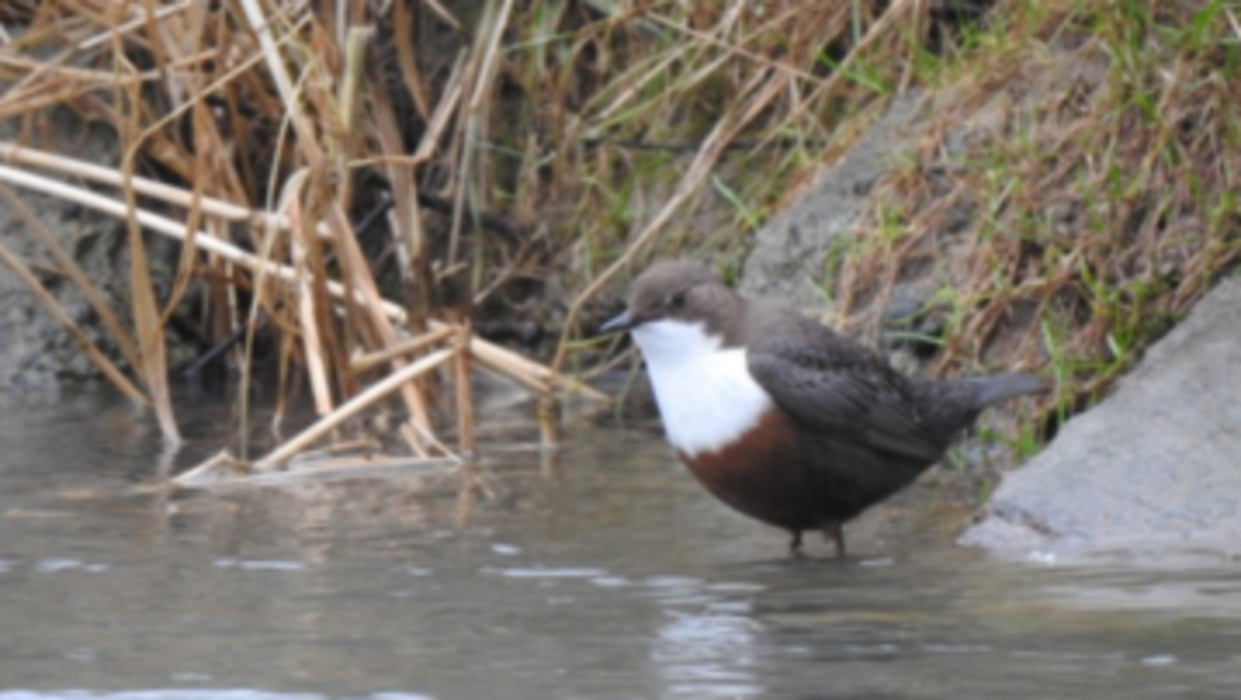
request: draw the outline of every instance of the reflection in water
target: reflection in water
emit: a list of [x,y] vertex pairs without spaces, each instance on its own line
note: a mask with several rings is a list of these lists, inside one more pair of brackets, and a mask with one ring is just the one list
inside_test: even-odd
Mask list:
[[[667,694],[701,698],[756,696],[762,691],[749,669],[754,660],[754,641],[751,634],[750,603],[743,600],[730,601],[718,599],[711,595],[703,581],[690,578],[656,577],[646,581],[652,597],[659,602],[666,622],[659,627],[653,642],[651,658],[666,686]],[[720,583],[724,590],[748,590],[754,587],[749,584]]]
[[[1233,697],[1241,682],[1241,564],[1225,550],[1040,553],[1035,561],[996,561],[951,545],[966,514],[933,486],[923,484],[896,505],[879,508],[854,527],[855,560],[795,562],[783,557],[784,537],[724,510],[698,491],[649,430],[606,430],[575,422],[554,470],[532,450],[501,451],[480,467],[475,501],[461,500],[458,475],[402,475],[169,497],[133,489],[151,478],[161,460],[158,433],[104,394],[50,400],[0,399],[0,519],[5,531],[0,543],[0,700],[23,698],[366,698],[865,697],[870,698]],[[205,453],[217,446],[227,410],[206,403],[181,414]]]

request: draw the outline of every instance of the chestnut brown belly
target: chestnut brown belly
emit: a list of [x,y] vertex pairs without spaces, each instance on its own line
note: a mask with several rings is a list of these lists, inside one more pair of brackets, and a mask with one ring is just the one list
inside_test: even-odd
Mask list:
[[808,433],[779,410],[768,410],[756,427],[720,450],[691,456],[677,454],[703,486],[720,500],[740,512],[767,523],[793,531],[809,530],[842,523],[911,482],[932,463],[876,451],[842,437]]

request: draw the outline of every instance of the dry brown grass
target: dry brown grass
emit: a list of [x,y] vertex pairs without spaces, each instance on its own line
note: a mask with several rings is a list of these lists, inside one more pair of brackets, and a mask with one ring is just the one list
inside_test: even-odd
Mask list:
[[[458,453],[472,449],[467,377],[477,363],[549,396],[580,384],[471,335],[468,318],[504,297],[515,283],[534,281],[570,302],[551,314],[551,325],[564,329],[553,367],[564,365],[583,305],[615,272],[655,254],[716,251],[736,261],[748,231],[782,195],[771,183],[801,171],[809,152],[832,144],[834,125],[910,77],[903,60],[925,33],[928,3],[902,0],[883,7],[853,2],[810,11],[801,3],[658,4],[633,8],[621,3],[494,0],[456,5],[432,1],[275,3],[255,0],[204,3],[179,0],[8,2],[0,12],[7,36],[0,45],[0,115],[35,124],[52,109],[69,109],[114,127],[125,154],[118,165],[90,164],[18,144],[0,144],[1,180],[91,207],[127,221],[132,273],[125,323],[108,323],[132,374],[124,375],[98,350],[88,350],[118,386],[154,409],[168,438],[177,439],[165,354],[167,322],[189,296],[206,301],[200,323],[217,341],[243,330],[245,340],[230,358],[249,393],[257,328],[275,337],[285,385],[305,380],[322,423],[292,445],[306,445],[391,390],[411,418],[403,434],[415,455],[450,453],[432,430],[426,374],[442,364],[457,379]],[[151,232],[184,242],[179,268],[167,294],[157,295],[143,235]],[[717,216],[709,230],[685,230],[685,224],[722,200],[735,207],[724,235]],[[264,468],[286,460],[289,450],[253,460]]]
[[[395,267],[404,287],[416,288],[434,276],[417,205],[419,168],[433,161],[452,119],[423,113],[428,125],[412,153],[382,92],[367,90],[369,29],[333,26],[345,14],[316,15],[306,6],[287,16],[250,0],[211,9],[206,3],[70,1],[9,5],[3,17],[15,29],[0,53],[0,71],[8,86],[0,100],[0,113],[36,124],[51,108],[69,108],[115,127],[124,152],[119,167],[99,166],[17,144],[1,144],[5,165],[0,180],[109,213],[128,222],[130,267],[128,326],[96,304],[137,381],[131,382],[95,346],[84,347],[109,378],[136,401],[153,407],[167,439],[178,440],[165,355],[168,319],[193,285],[211,302],[203,322],[222,337],[236,328],[247,329],[247,339],[233,361],[241,369],[242,397],[248,396],[254,330],[262,324],[278,333],[281,364],[297,363],[307,379],[320,421],[277,451],[252,461],[259,470],[275,467],[391,393],[401,398],[410,419],[402,434],[415,455],[460,457],[473,451],[470,426],[462,423],[455,450],[438,440],[430,417],[427,372],[451,361],[456,368],[458,414],[469,419],[469,375],[475,362],[541,392],[590,389],[471,335],[466,315],[449,324],[429,294],[406,293],[405,305],[384,299],[376,274],[382,272],[362,250],[355,224],[361,196],[353,185],[360,170],[376,170],[387,178],[394,207],[388,222]],[[157,299],[144,237],[148,232],[174,237],[184,243],[179,270],[168,295]],[[463,84],[484,95],[490,58],[463,64],[474,72],[444,86],[440,114],[462,110]],[[95,281],[73,274],[72,261],[44,234],[49,250],[92,301],[99,299]],[[31,275],[21,277],[58,313],[54,301]],[[165,172],[164,183],[137,176],[138,167]],[[23,262],[8,254],[3,260],[20,273]],[[105,193],[86,190],[77,180],[105,187]],[[361,5],[342,4],[351,13]]]

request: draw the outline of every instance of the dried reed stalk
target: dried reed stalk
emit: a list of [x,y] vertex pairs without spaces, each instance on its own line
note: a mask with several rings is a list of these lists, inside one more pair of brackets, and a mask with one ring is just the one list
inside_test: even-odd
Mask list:
[[[605,399],[605,395],[551,369],[474,335],[469,342],[470,351],[481,361],[502,371],[529,375],[538,383],[555,389],[578,392],[595,399]],[[0,165],[0,180],[62,199],[114,216],[122,217],[126,214],[123,204],[92,191],[11,167]],[[298,271],[294,268],[245,251],[200,229],[194,236],[194,243],[200,250],[217,255],[254,273],[262,274],[287,284],[299,281]],[[184,226],[175,220],[138,208],[134,214],[142,227],[184,242],[186,238]],[[376,307],[392,322],[403,325],[406,321],[406,312],[395,302],[379,299]],[[326,285],[328,293],[338,299],[345,299],[348,293],[340,282],[328,281]],[[367,298],[355,292],[354,303],[368,304]],[[448,327],[444,322],[432,321],[431,330]]]
[[[181,439],[172,405],[172,395],[168,380],[167,349],[164,332],[165,324],[159,306],[151,276],[143,230],[135,215],[137,211],[137,199],[133,188],[123,187],[122,191],[124,216],[130,261],[130,299],[140,363],[133,369],[144,382],[164,440],[173,444],[179,444]],[[122,170],[124,179],[131,176],[135,160],[126,157]]]
[[353,358],[350,365],[351,370],[358,373],[369,371],[381,365],[389,363],[394,357],[411,355],[444,341],[455,333],[457,329],[450,327],[443,327],[438,329],[375,352]]
[[472,335],[472,330],[468,323],[464,323],[455,332],[454,365],[454,381],[456,389],[456,407],[458,436],[458,454],[465,459],[473,458],[475,450],[474,417],[473,402],[471,357],[469,351],[469,342]]
[[[607,400],[605,395],[534,362],[447,324],[433,322],[429,336],[415,339],[408,344],[427,347],[455,336],[469,354],[482,365],[536,391],[546,393],[558,390],[574,390],[596,399]],[[293,285],[305,284],[298,267],[281,265],[265,257],[248,253],[201,230],[188,237],[183,224],[145,210],[137,209],[133,212],[134,219],[147,229],[185,241],[255,273]],[[417,377],[446,360],[440,359],[427,365],[424,359],[399,370],[358,396],[366,399],[346,403],[274,453],[259,461],[261,468],[271,468],[323,435],[355,413],[390,393],[407,387],[409,378]],[[0,165],[0,180],[61,197],[115,216],[124,216],[124,204],[85,189]],[[457,358],[458,405],[463,417],[469,415],[468,360],[462,350],[444,349],[427,357]],[[373,306],[397,324],[405,321],[405,311],[394,303],[381,299]],[[466,424],[458,424],[461,449],[472,449],[472,429]],[[327,292],[340,301],[349,293],[342,284],[328,280],[325,285]],[[401,350],[395,342],[385,356],[389,362]],[[353,293],[355,303],[368,303],[356,288]],[[313,332],[314,323],[306,323],[306,331]],[[310,297],[303,286],[302,299]],[[443,454],[452,454],[440,444]],[[289,220],[295,223],[298,217],[290,215]]]
[[391,374],[368,388],[313,425],[255,463],[253,468],[259,472],[273,469],[342,424],[393,392],[401,389],[414,379],[434,369],[455,357],[452,349],[445,348],[434,352]]

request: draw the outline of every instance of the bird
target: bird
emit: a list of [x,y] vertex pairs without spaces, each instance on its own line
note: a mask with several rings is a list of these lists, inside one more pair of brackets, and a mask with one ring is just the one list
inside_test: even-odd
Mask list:
[[1045,392],[1049,388],[1041,378],[1024,372],[936,381],[905,375],[863,344],[792,310],[742,297],[702,264],[688,260],[664,260],[647,267],[630,285],[627,309],[600,326],[601,333],[629,332],[644,361],[667,437],[680,460],[708,492],[735,511],[789,532],[791,555],[802,558],[803,533],[820,531],[839,559],[847,557],[843,524],[909,485],[943,456],[951,444],[973,423],[984,408],[1021,396]]

